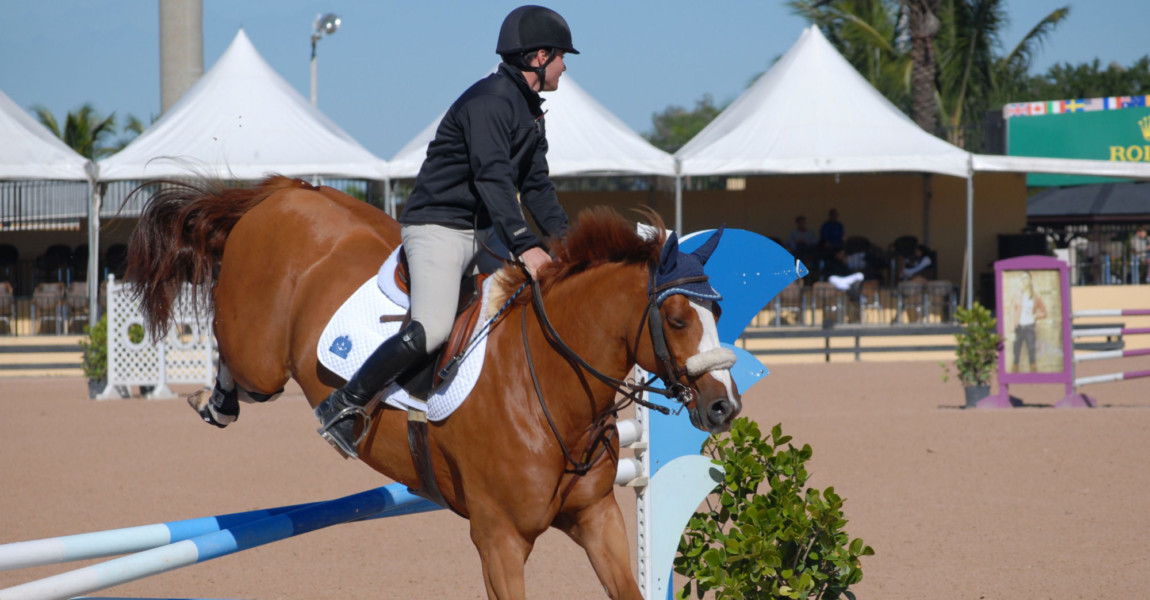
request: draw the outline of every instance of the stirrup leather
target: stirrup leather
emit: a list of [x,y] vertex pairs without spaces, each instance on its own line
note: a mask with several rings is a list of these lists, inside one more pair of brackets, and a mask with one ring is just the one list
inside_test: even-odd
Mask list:
[[[370,428],[371,422],[371,415],[361,406],[351,405],[342,409],[322,425],[317,431],[322,438],[327,441],[345,458],[358,459],[358,447],[365,437]],[[360,433],[349,445],[342,437],[332,434],[329,430],[337,423],[348,418],[354,418],[358,416],[362,417],[364,425]]]

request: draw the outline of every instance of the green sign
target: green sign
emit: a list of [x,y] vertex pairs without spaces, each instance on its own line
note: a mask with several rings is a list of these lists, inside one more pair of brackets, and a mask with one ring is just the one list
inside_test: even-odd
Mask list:
[[[1150,163],[1150,107],[1133,107],[1124,109],[1014,117],[1007,120],[1008,155]],[[1041,187],[1115,182],[1113,178],[1047,174],[1029,174],[1027,181],[1028,186]]]

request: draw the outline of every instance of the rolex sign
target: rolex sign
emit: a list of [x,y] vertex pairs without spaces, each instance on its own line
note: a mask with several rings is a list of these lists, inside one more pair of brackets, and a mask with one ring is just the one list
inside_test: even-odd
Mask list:
[[[1026,156],[1150,163],[1150,107],[1145,105],[1146,96],[1139,96],[1142,105],[1110,107],[1114,98],[1033,103],[1023,103],[1007,106],[1012,107],[1028,104],[1034,107],[1028,114],[1020,114],[1017,109],[1003,112],[1010,115],[1007,121],[1008,154],[1014,156]],[[1046,174],[1030,174],[1027,181],[1028,185],[1039,187],[1115,182],[1110,178]],[[1089,106],[1091,102],[1100,104],[1100,109],[1078,111],[1078,107]]]

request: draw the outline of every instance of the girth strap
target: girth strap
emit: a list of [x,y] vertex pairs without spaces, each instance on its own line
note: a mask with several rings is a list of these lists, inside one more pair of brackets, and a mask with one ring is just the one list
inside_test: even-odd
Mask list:
[[451,508],[455,513],[460,514],[446,502],[437,484],[434,470],[432,466],[428,432],[428,424],[426,412],[412,409],[408,409],[408,434],[409,448],[416,470],[419,483],[418,488],[409,488],[412,493],[447,508]]

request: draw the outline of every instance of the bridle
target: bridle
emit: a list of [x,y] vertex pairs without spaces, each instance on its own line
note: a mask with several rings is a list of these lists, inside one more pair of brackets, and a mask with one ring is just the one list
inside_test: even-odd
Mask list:
[[[613,377],[602,372],[590,364],[564,342],[547,317],[540,288],[533,278],[529,278],[534,310],[541,328],[549,343],[561,356],[615,390],[622,397],[592,420],[591,437],[582,455],[590,457],[585,461],[577,460],[567,446],[554,422],[542,393],[528,341],[525,310],[521,313],[523,343],[529,369],[538,400],[549,425],[562,450],[566,461],[572,466],[565,471],[583,476],[610,447],[609,442],[615,430],[607,421],[621,410],[634,403],[664,414],[671,414],[671,409],[644,399],[643,393],[652,393],[675,399],[680,404],[679,411],[696,399],[697,395],[693,389],[678,380],[689,371],[679,365],[666,342],[666,337],[658,301],[659,292],[685,284],[707,280],[706,276],[686,277],[656,286],[659,263],[653,260],[649,265],[648,303],[639,324],[635,340],[636,354],[643,327],[647,324],[660,372],[643,383]],[[660,378],[666,385],[662,388],[650,385]]]

